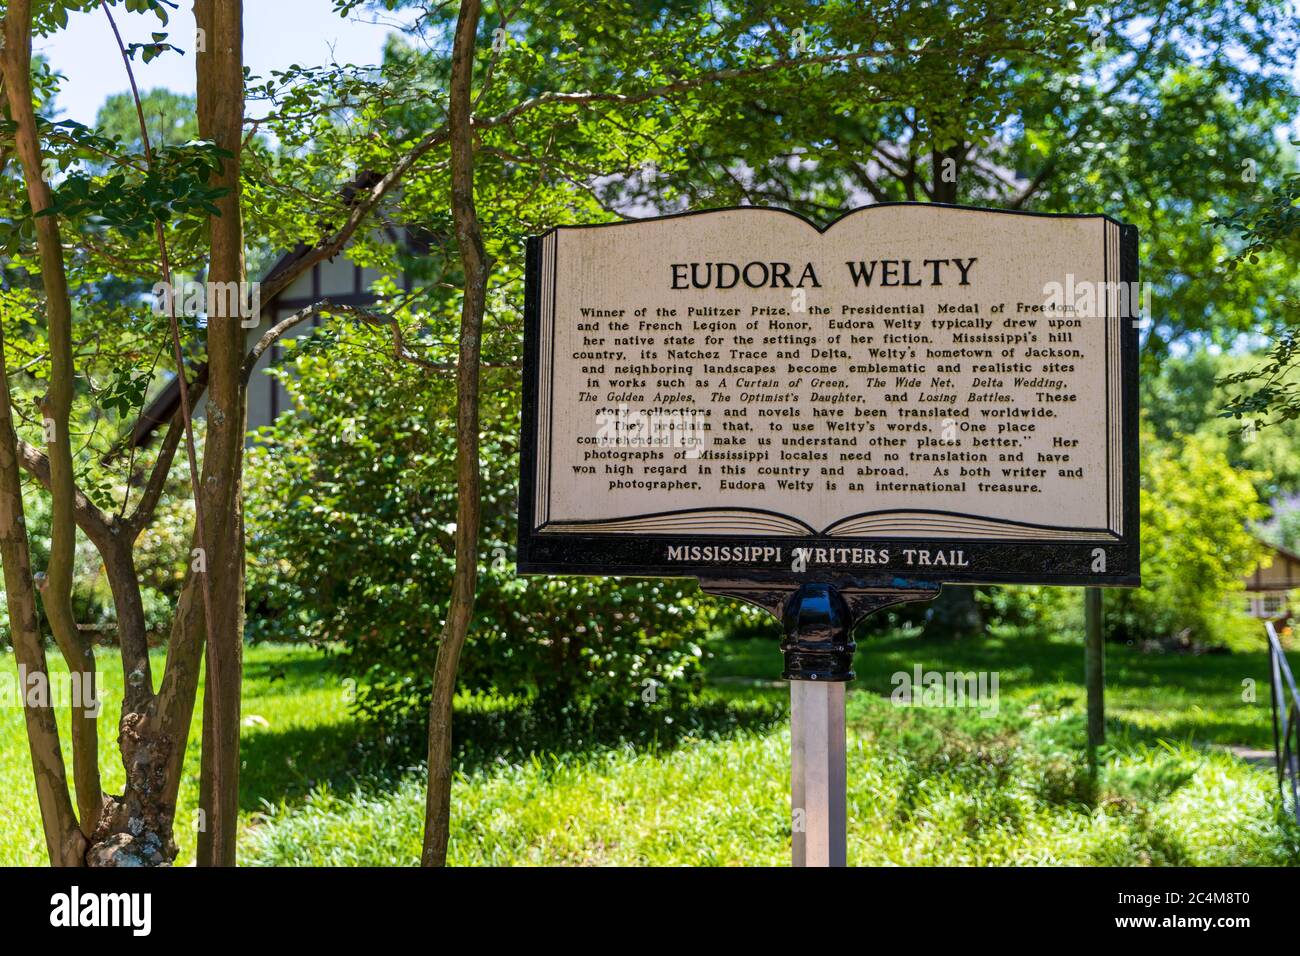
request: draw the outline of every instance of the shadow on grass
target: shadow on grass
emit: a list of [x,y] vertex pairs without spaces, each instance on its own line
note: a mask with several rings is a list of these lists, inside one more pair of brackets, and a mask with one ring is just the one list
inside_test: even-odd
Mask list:
[[[255,645],[264,652],[258,655],[246,653],[243,664],[243,677],[246,697],[250,690],[257,691],[275,692],[281,681],[288,690],[318,686],[326,682],[336,685],[340,683],[328,654],[303,647],[284,645]],[[263,656],[268,649],[272,656]]]
[[[1201,654],[1145,652],[1131,645],[1106,644],[1106,701],[1112,729],[1136,742],[1153,743],[1159,739],[1272,747],[1267,653]],[[917,637],[912,630],[859,638],[852,690],[887,696],[893,689],[895,673],[911,674],[918,665],[925,671],[996,672],[1004,700],[1058,701],[1061,708],[1085,708],[1083,643],[1009,631],[992,634],[982,639],[954,640]],[[772,639],[754,637],[716,642],[708,665],[711,679],[727,682],[779,676],[781,657],[774,627]]]
[[[1227,720],[1217,717],[1212,719],[1174,718],[1156,723],[1138,722],[1123,718],[1109,717],[1107,721],[1108,738],[1152,745],[1161,740],[1203,746],[1211,744],[1227,746],[1232,745],[1271,750],[1273,745],[1271,726],[1258,720]],[[1267,703],[1260,705],[1265,708],[1264,721],[1268,721]]]
[[[666,751],[692,740],[716,739],[746,731],[768,730],[785,719],[784,695],[737,695],[709,689],[671,703],[672,695],[665,694],[656,702],[596,710],[573,705],[550,709],[526,701],[485,696],[459,700],[454,723],[454,764],[466,774],[498,765],[525,761],[542,754],[557,760],[581,759],[614,748],[632,748],[642,752]],[[425,759],[426,729],[422,715],[405,725],[386,728],[353,717],[319,725],[262,730],[245,735],[241,743],[241,810],[263,810],[263,801],[293,805],[302,801],[315,787],[327,785],[336,793],[390,788],[403,777],[420,769]],[[249,679],[285,681],[274,693],[292,693],[296,685],[319,685],[320,677],[331,675],[328,660],[305,657],[250,665],[245,672]]]

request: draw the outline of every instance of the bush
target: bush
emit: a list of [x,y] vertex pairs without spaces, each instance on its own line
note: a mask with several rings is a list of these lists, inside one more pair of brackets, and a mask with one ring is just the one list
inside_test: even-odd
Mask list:
[[[265,430],[248,460],[249,632],[254,639],[307,640],[333,649],[338,668],[357,682],[356,707],[389,726],[422,721],[453,573],[455,512],[453,381],[361,350],[367,333],[344,329],[325,355],[320,343],[306,345],[281,379],[299,409]],[[483,391],[482,514],[479,590],[468,646],[461,662],[460,687],[522,697],[551,714],[574,709],[627,710],[673,686],[678,700],[697,685],[707,613],[688,581],[517,577],[513,560],[517,488],[518,374],[508,370],[487,370]]]
[[1106,623],[1112,638],[1200,644],[1233,648],[1259,647],[1258,625],[1241,610],[1242,582],[1264,550],[1249,528],[1264,517],[1267,511],[1258,499],[1252,473],[1233,468],[1220,438],[1198,433],[1159,443],[1149,431],[1144,435],[1141,483],[1141,555],[1143,586],[1138,589],[1110,590],[1106,598]]
[[1027,629],[1049,633],[1070,630],[1078,630],[1081,626],[1079,590],[1071,588],[1030,585],[980,587],[976,592],[976,601],[987,624]]

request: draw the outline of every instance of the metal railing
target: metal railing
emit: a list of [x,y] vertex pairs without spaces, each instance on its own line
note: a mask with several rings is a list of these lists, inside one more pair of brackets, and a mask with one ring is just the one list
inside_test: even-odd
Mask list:
[[1291,812],[1300,824],[1300,693],[1272,621],[1265,624],[1269,645],[1270,679],[1275,751],[1279,789],[1284,809],[1289,795]]

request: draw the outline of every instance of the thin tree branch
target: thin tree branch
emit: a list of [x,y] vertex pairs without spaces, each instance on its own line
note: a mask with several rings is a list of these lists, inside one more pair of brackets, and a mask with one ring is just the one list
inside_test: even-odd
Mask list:
[[181,436],[184,432],[184,419],[183,412],[178,410],[174,415],[160,447],[158,456],[143,491],[141,499],[131,514],[124,522],[129,529],[134,540],[151,522],[165,486]]
[[[119,525],[113,516],[95,506],[79,488],[74,494],[74,515],[77,524],[92,542],[98,543],[107,539]],[[37,479],[47,492],[52,488],[50,461],[47,455],[20,438],[17,442],[18,460],[23,469]]]
[[331,305],[330,300],[326,299],[302,309],[286,317],[267,330],[259,339],[245,358],[242,370],[243,382],[247,385],[262,355],[268,350],[286,333],[307,320],[327,309],[332,311],[339,308]]
[[394,188],[422,157],[435,147],[447,141],[447,128],[443,127],[428,134],[415,146],[401,157],[388,172],[367,189],[363,197],[354,203],[345,224],[331,236],[311,248],[281,271],[269,277],[262,285],[262,301],[270,301],[286,289],[301,275],[319,263],[333,258],[341,252],[357,229],[390,191]]

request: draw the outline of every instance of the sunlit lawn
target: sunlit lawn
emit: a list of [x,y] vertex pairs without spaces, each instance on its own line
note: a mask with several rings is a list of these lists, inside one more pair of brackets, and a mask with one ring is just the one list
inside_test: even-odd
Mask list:
[[[1074,643],[1006,634],[974,643],[928,642],[906,635],[862,642],[849,708],[850,862],[861,864],[1300,864],[1300,834],[1276,814],[1273,771],[1207,745],[1272,746],[1266,655],[1145,655],[1125,646],[1107,646],[1108,745],[1094,779],[1083,751],[1082,647]],[[779,714],[787,692],[770,678],[779,673],[780,655],[773,640],[715,641],[711,696],[749,715],[723,729],[654,749],[580,745],[530,757],[493,758],[490,739],[474,740],[454,793],[452,861],[463,864],[781,864],[788,858],[788,730]],[[420,769],[375,757],[383,748],[349,716],[345,688],[320,655],[308,649],[259,646],[247,650],[241,788],[243,862],[250,864],[413,864],[418,860],[424,796]],[[0,863],[32,864],[44,861],[20,710],[0,709]],[[998,713],[898,706],[888,700],[893,672],[925,670],[997,671],[1000,691]],[[123,775],[112,744],[121,685],[111,650],[99,651],[111,696],[101,724],[106,789],[119,788]],[[193,859],[198,750],[196,721],[186,765],[177,832],[182,864]],[[1242,699],[1249,679],[1256,681],[1257,701]],[[461,725],[471,737],[481,725],[468,717]]]
[[[313,767],[324,763],[334,767],[340,761],[338,750],[354,732],[341,682],[318,654],[294,646],[259,646],[246,651],[241,790],[241,806],[255,809],[264,795],[304,793],[314,785]],[[30,759],[21,709],[4,707],[0,709],[0,798],[6,811],[0,815],[0,865],[44,863],[45,852],[33,790]],[[105,704],[99,720],[102,783],[106,792],[120,792],[125,776],[115,742],[122,695],[122,672],[115,648],[98,648],[97,657]],[[181,863],[192,862],[196,840],[202,698],[201,686],[186,756],[175,831]],[[59,715],[62,742],[69,774],[71,767],[68,716],[63,710]],[[155,683],[162,672],[165,651],[151,653]],[[53,674],[67,673],[56,651],[48,654]],[[12,654],[3,653],[0,662],[6,674],[15,674]]]

